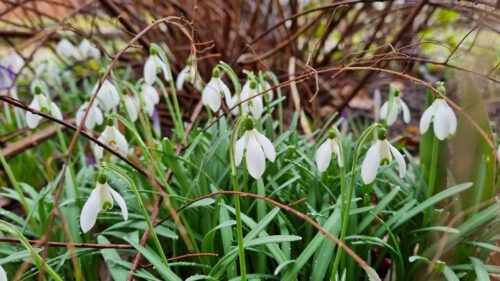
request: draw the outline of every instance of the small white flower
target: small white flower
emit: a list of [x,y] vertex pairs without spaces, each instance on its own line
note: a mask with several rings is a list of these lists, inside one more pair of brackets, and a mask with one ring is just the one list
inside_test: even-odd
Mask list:
[[231,96],[230,91],[226,84],[223,82],[219,76],[219,71],[216,67],[213,71],[212,77],[211,79],[204,89],[202,93],[202,100],[204,105],[208,105],[212,110],[213,112],[217,112],[220,108],[222,99],[221,95],[224,95],[227,104],[231,103]]
[[0,268],[0,281],[6,281],[8,280],[7,275],[5,271],[1,265]]
[[377,174],[378,169],[381,165],[390,163],[394,157],[399,167],[399,176],[404,179],[406,172],[406,164],[403,157],[399,151],[393,146],[389,142],[386,138],[386,132],[384,128],[379,133],[379,138],[368,150],[365,158],[362,164],[361,171],[362,180],[366,184],[373,182]]
[[158,55],[154,54],[153,54],[149,56],[144,65],[143,73],[144,79],[147,84],[151,85],[156,81],[157,75],[158,72],[162,72],[166,81],[170,81],[171,77],[166,64]]
[[386,120],[388,126],[394,124],[397,118],[401,111],[403,112],[403,119],[405,123],[410,123],[410,112],[408,107],[402,99],[400,95],[398,95],[391,98],[383,104],[380,110],[380,115],[381,119]]
[[340,148],[338,140],[332,136],[332,137],[329,136],[326,140],[318,149],[315,156],[317,167],[320,172],[324,172],[328,167],[330,163],[332,156],[333,155],[337,157],[339,167],[343,167],[343,163],[342,158],[340,154]]
[[75,48],[74,46],[69,40],[65,39],[61,39],[58,43],[56,47],[56,53],[61,56],[64,57],[69,57],[73,56],[75,52]]
[[431,122],[433,122],[434,132],[435,136],[440,140],[446,139],[449,135],[453,135],[456,131],[457,127],[457,119],[453,111],[449,106],[443,98],[437,98],[425,111],[422,116],[420,122],[420,131],[423,135],[429,128]]
[[262,115],[263,111],[263,104],[262,95],[258,95],[259,93],[257,89],[255,81],[247,81],[244,85],[242,89],[240,97],[243,102],[242,107],[244,112],[251,112],[253,117],[258,118]]
[[[63,118],[62,113],[58,107],[55,103],[48,100],[42,93],[40,87],[35,87],[35,91],[36,93],[32,101],[29,106],[31,108],[44,113],[47,113],[58,119],[62,120]],[[27,125],[32,129],[36,128],[38,124],[43,117],[39,115],[34,114],[28,111],[26,117]]]
[[92,191],[88,199],[84,205],[81,212],[80,221],[81,228],[84,233],[88,232],[96,223],[97,216],[100,211],[105,211],[113,208],[114,201],[117,202],[121,210],[122,215],[125,221],[128,220],[128,210],[125,202],[121,195],[110,187],[107,183],[104,175],[100,175],[96,187]]
[[[89,108],[89,113],[85,121],[85,126],[88,130],[92,130],[97,125],[101,125],[103,122],[103,114],[101,110],[99,108],[96,103],[93,103],[90,109]],[[82,120],[89,103],[90,102],[86,102],[80,106],[76,114],[76,126],[80,126]]]
[[[104,110],[106,112],[110,112],[110,111],[118,106],[120,102],[120,99],[119,94],[116,88],[113,84],[109,79],[106,79],[99,90],[99,93],[97,94],[97,98],[101,106]],[[99,84],[99,82],[97,82],[92,91],[92,95],[96,91]]]
[[139,103],[134,96],[126,95],[123,98],[124,105],[126,110],[129,115],[130,121],[134,122],[137,120],[139,112]]
[[79,56],[81,60],[87,59],[91,57],[97,60],[100,58],[100,52],[98,48],[91,44],[89,40],[85,39],[83,39],[78,46]]
[[[126,156],[128,149],[128,144],[126,139],[122,133],[114,126],[113,121],[110,117],[107,121],[107,125],[106,127],[98,139],[101,142],[109,146],[113,149]],[[98,160],[102,159],[103,155],[103,148],[98,145],[94,145],[94,151],[96,159]]]
[[255,129],[246,130],[246,131],[242,137],[236,142],[234,150],[235,156],[234,154],[236,165],[240,165],[244,155],[245,156],[247,168],[250,175],[256,179],[259,179],[265,171],[265,160],[266,158],[272,162],[274,162],[276,157],[276,153],[273,145],[270,140],[260,133]]
[[[196,69],[193,65],[189,64],[188,64],[180,71],[177,77],[176,82],[176,87],[178,90],[182,90],[185,81],[186,81],[195,86],[195,88],[199,90],[203,89],[203,83],[200,76],[196,71]],[[196,77],[196,82],[195,80]]]
[[155,105],[159,104],[160,99],[158,91],[153,86],[146,84],[145,83],[142,87],[142,96],[143,106],[146,111],[150,117],[152,117],[155,109]]

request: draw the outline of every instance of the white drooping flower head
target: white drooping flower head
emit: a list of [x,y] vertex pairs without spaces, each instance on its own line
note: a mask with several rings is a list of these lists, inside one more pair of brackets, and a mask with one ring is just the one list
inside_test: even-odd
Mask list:
[[[85,125],[86,129],[90,130],[94,129],[96,125],[101,125],[103,122],[103,114],[101,110],[98,106],[96,102],[94,102],[91,107],[90,106],[89,112],[85,121]],[[89,104],[89,102],[86,102],[80,106],[76,114],[76,126],[80,126],[82,120]]]
[[[435,136],[440,140],[444,140],[449,136],[455,134],[457,127],[457,119],[453,111],[444,99],[438,96],[434,101],[425,111],[422,116],[420,122],[420,130],[421,134],[426,133],[430,126],[431,121],[432,122]],[[446,91],[442,83],[439,83],[437,88],[443,95]]]
[[100,59],[100,54],[101,56],[99,49],[94,46],[89,40],[85,39],[83,39],[80,43],[78,47],[79,59],[84,60],[89,58],[93,58],[97,60]]
[[56,47],[56,53],[62,57],[70,57],[74,56],[76,49],[74,45],[68,40],[64,38],[63,37],[58,43]]
[[[113,110],[119,105],[120,101],[120,97],[118,91],[115,86],[108,77],[103,83],[96,97],[104,111],[108,113]],[[91,91],[93,95],[97,89],[99,85],[99,80]]]
[[365,158],[362,164],[361,171],[362,180],[365,184],[369,184],[373,182],[376,177],[379,168],[381,164],[386,164],[390,163],[394,158],[399,166],[399,176],[404,179],[406,172],[406,164],[404,159],[400,152],[393,146],[391,145],[387,139],[387,133],[385,129],[379,129],[378,139],[368,150]]
[[253,178],[258,179],[261,177],[265,170],[265,158],[274,163],[276,157],[276,153],[273,145],[270,140],[254,128],[254,121],[249,116],[245,121],[244,125],[246,130],[243,136],[235,144],[234,151],[235,163],[239,166],[244,156],[246,159],[246,165],[249,173]]
[[[63,118],[62,113],[58,107],[54,102],[48,100],[46,96],[42,93],[42,89],[38,84],[34,89],[35,94],[33,99],[29,106],[31,108],[36,110],[50,115],[58,119],[62,120]],[[28,111],[26,115],[26,121],[28,126],[32,129],[36,128],[38,124],[43,117],[39,115],[34,114]]]
[[155,87],[152,86],[145,83],[142,87],[141,92],[142,106],[143,108],[148,114],[151,118],[153,115],[155,110],[155,106],[160,103],[160,97],[158,92]]
[[[101,142],[107,145],[113,149],[113,150],[117,151],[121,154],[126,155],[128,151],[128,144],[126,139],[122,133],[118,129],[114,124],[114,121],[111,117],[106,120],[106,127],[98,139]],[[97,160],[103,159],[103,147],[96,144],[94,147],[94,153]]]
[[154,48],[150,48],[150,55],[146,61],[144,65],[143,72],[144,80],[148,85],[152,85],[156,80],[158,72],[162,72],[165,80],[170,81],[171,79],[167,64],[160,57],[157,53],[157,50]]
[[97,216],[100,211],[105,211],[113,208],[114,202],[115,200],[117,202],[121,210],[122,215],[125,221],[128,220],[128,210],[125,202],[122,196],[108,185],[106,177],[104,173],[101,173],[98,177],[96,187],[92,191],[89,197],[83,207],[80,218],[80,222],[81,228],[84,233],[88,232],[96,223]]
[[402,111],[403,115],[403,119],[405,123],[410,123],[410,112],[408,107],[404,101],[402,100],[401,95],[399,91],[395,86],[391,85],[390,90],[389,99],[382,106],[380,110],[380,115],[381,119],[386,120],[388,126],[394,124],[397,119],[397,117]]
[[203,104],[209,106],[213,112],[217,112],[221,106],[222,97],[223,95],[228,105],[231,103],[231,94],[229,89],[225,83],[224,83],[220,77],[220,72],[217,67],[212,70],[212,77],[211,79],[204,89],[202,93],[202,100]]
[[197,89],[201,91],[203,88],[203,82],[201,79],[200,75],[197,71],[196,66],[192,59],[193,58],[188,58],[188,62],[187,64],[179,73],[176,80],[176,86],[177,90],[181,90],[182,89],[185,82],[186,81],[191,84]]
[[259,91],[257,89],[257,83],[253,79],[249,79],[244,85],[242,89],[240,97],[242,102],[242,108],[244,112],[250,112],[254,118],[260,118],[262,114],[264,109],[262,95],[259,95]]
[[339,167],[343,167],[343,161],[341,153],[340,142],[336,133],[332,130],[328,132],[327,139],[320,146],[316,152],[315,158],[317,167],[320,172],[324,172],[328,167],[331,161],[332,156],[337,157],[337,160]]
[[131,122],[135,122],[137,119],[139,114],[140,106],[139,108],[139,103],[135,97],[127,94],[124,94],[123,99],[122,97],[124,108],[125,106],[126,111],[128,114]]

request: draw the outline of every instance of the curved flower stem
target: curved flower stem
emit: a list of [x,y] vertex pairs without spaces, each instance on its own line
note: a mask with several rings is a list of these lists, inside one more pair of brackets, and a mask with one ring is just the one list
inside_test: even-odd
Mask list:
[[[238,245],[239,259],[241,280],[246,281],[246,269],[244,249],[242,229],[241,216],[240,195],[236,193],[234,195],[236,217],[237,239]],[[237,121],[231,137],[229,152],[230,155],[231,173],[233,187],[233,191],[238,192],[238,179],[236,165],[234,157],[234,149],[235,145],[241,125],[246,118],[246,115],[242,115]]]
[[[342,224],[340,240],[343,244],[345,242],[345,238],[347,233],[347,225],[348,227],[350,208],[354,191],[354,187],[357,164],[358,159],[363,145],[368,138],[377,127],[382,126],[378,123],[374,123],[363,132],[358,141],[354,150],[353,160],[351,168],[351,178],[350,180],[347,201],[344,209],[342,213]],[[340,261],[344,253],[343,248],[338,247],[336,256],[334,262],[332,271],[331,280],[335,280],[336,275]],[[345,194],[340,196],[342,197],[342,202],[341,206],[343,206],[345,202],[343,202]]]

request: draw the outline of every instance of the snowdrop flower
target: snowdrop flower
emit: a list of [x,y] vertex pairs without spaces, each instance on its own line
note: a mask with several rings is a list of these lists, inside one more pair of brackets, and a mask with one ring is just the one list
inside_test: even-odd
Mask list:
[[[106,79],[103,83],[97,95],[98,100],[101,106],[104,110],[106,112],[110,112],[110,111],[118,106],[120,102],[120,99],[119,94],[116,88],[110,79]],[[95,93],[99,84],[99,82],[97,82],[92,91],[92,93]]]
[[[188,63],[179,73],[176,80],[176,87],[179,91],[180,90],[182,89],[185,81],[186,81],[193,85],[199,90],[203,89],[203,84],[199,74],[196,72],[196,68],[192,63]],[[196,77],[196,82],[195,80]]]
[[76,50],[74,46],[69,40],[65,39],[61,39],[58,43],[56,47],[56,53],[61,56],[64,57],[72,57]]
[[127,94],[124,94],[123,99],[123,103],[126,110],[129,115],[130,121],[134,122],[137,120],[139,112],[139,103],[135,97]]
[[394,157],[399,167],[399,176],[404,179],[406,172],[406,164],[402,155],[395,147],[391,145],[387,139],[387,133],[385,129],[380,129],[378,135],[378,139],[368,150],[365,158],[362,164],[361,171],[362,180],[366,184],[373,182],[377,174],[377,172],[381,164],[387,164],[393,160]]
[[245,102],[242,103],[242,107],[245,112],[251,112],[253,117],[258,118],[262,115],[263,111],[263,104],[262,95],[258,95],[259,93],[257,89],[257,83],[252,80],[248,80],[244,85],[241,92],[241,100]]
[[85,39],[83,39],[78,46],[79,56],[81,60],[87,59],[91,57],[97,60],[100,58],[100,52],[98,48],[91,44],[89,40]]
[[[42,94],[42,90],[40,86],[35,86],[35,94],[33,100],[30,104],[29,107],[38,111],[49,114],[58,119],[62,120],[63,118],[62,113],[58,107],[54,102],[50,101]],[[36,128],[38,124],[43,117],[39,115],[36,115],[28,111],[26,117],[27,125],[32,129]]]
[[[95,102],[94,102],[91,107],[90,106],[89,113],[85,121],[85,126],[88,130],[92,130],[97,125],[101,125],[103,122],[103,114]],[[81,121],[90,102],[86,102],[80,106],[76,114],[76,125],[80,127]]]
[[[127,141],[122,133],[114,126],[114,122],[112,118],[108,118],[106,122],[108,123],[106,127],[98,139],[101,142],[109,146],[114,150],[116,150],[120,153],[126,155],[128,150],[128,145]],[[94,152],[97,160],[103,159],[103,147],[96,145],[94,147]]]
[[125,202],[122,196],[108,185],[106,177],[104,173],[101,173],[98,177],[96,187],[92,191],[88,199],[84,205],[81,212],[80,221],[80,225],[83,232],[86,233],[95,225],[98,213],[101,211],[105,211],[113,208],[114,201],[117,202],[121,210],[122,215],[125,221],[128,220],[128,210]]
[[7,277],[6,273],[2,266],[0,266],[0,281],[6,281],[8,280]]
[[144,79],[147,84],[152,85],[156,80],[158,72],[162,72],[166,81],[170,81],[171,77],[170,78],[170,73],[165,62],[157,55],[156,49],[152,48],[150,51],[150,55],[146,61],[144,65],[143,72]]
[[218,68],[214,68],[212,72],[212,77],[211,79],[204,89],[202,93],[202,98],[203,104],[209,106],[213,112],[217,112],[221,106],[222,95],[224,95],[227,104],[229,105],[231,102],[231,96],[230,91],[226,84],[221,80],[220,76],[220,72]]
[[324,172],[328,167],[331,161],[332,155],[337,157],[339,167],[343,167],[343,162],[342,157],[340,151],[340,145],[339,141],[335,136],[334,131],[329,131],[326,141],[319,147],[316,153],[315,158],[317,167],[320,172]]
[[[433,123],[434,131],[435,136],[440,140],[446,139],[449,135],[453,135],[456,131],[457,127],[457,119],[453,111],[449,106],[446,101],[442,98],[438,97],[425,111],[422,116],[420,122],[420,128],[421,134],[426,133],[430,126],[431,121]],[[442,84],[438,84],[438,89],[441,93],[445,93],[445,90]]]
[[142,99],[144,108],[150,117],[152,117],[155,110],[155,105],[159,104],[160,98],[158,91],[153,86],[145,84],[142,88]]
[[252,118],[247,118],[244,123],[246,131],[242,137],[235,143],[234,151],[235,163],[239,166],[244,156],[246,157],[246,164],[249,174],[256,179],[259,179],[265,171],[265,160],[266,158],[272,162],[274,162],[276,157],[276,153],[273,145],[270,140],[260,133],[254,128],[254,122]]
[[408,107],[404,101],[403,101],[399,92],[392,84],[391,86],[389,100],[385,102],[382,106],[380,110],[380,115],[381,119],[386,120],[388,126],[394,124],[397,119],[397,116],[403,111],[403,119],[405,123],[410,123],[410,112]]

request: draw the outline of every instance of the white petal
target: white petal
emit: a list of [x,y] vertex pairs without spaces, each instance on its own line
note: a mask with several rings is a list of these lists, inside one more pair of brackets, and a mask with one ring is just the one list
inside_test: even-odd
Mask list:
[[215,80],[212,77],[212,79],[207,85],[204,89],[202,93],[202,100],[204,105],[208,105],[210,107],[213,112],[217,112],[220,108],[221,104],[221,97],[219,89],[217,84]]
[[238,167],[243,159],[245,146],[245,141],[246,135],[244,135],[238,140],[237,141],[235,145],[234,152],[235,162]]
[[449,134],[451,135],[455,134],[455,133],[457,129],[457,119],[455,114],[452,109],[451,109],[448,105],[446,109],[448,113],[448,118],[450,122]]
[[362,164],[361,171],[362,180],[366,184],[373,182],[376,177],[378,169],[380,165],[380,141],[378,141],[367,150],[366,156]]
[[32,129],[36,128],[39,122],[39,121],[43,118],[38,115],[32,114],[31,112],[27,112],[26,119],[28,127]]
[[128,144],[125,138],[118,129],[114,126],[113,125],[114,134],[117,145],[120,153],[127,155],[128,149]]
[[145,99],[143,100],[144,104],[144,108],[150,117],[153,117],[154,112],[155,108],[155,106],[152,101],[148,99]]
[[82,106],[81,105],[77,111],[75,119],[76,126],[79,127],[85,111],[84,111],[86,107],[87,103],[84,103]]
[[389,113],[388,111],[387,121],[387,125],[391,125],[395,123],[397,119],[398,113],[399,115],[400,108],[399,108],[397,103],[395,102],[393,102],[391,108]]
[[386,119],[387,115],[388,106],[388,102],[385,102],[382,106],[380,110],[380,118],[382,119]]
[[165,81],[169,81],[171,80],[170,71],[169,71],[167,66],[157,55],[156,57],[156,61],[157,65],[159,65],[163,73]]
[[146,61],[143,72],[145,82],[150,85],[151,85],[155,82],[157,75],[157,66],[153,57],[151,55]]
[[129,96],[125,96],[127,97],[124,97],[124,104],[128,114],[129,114],[130,120],[130,121],[134,122],[137,120],[138,116],[138,107],[136,102],[134,98]]
[[190,70],[190,68],[191,67],[187,66],[181,70],[176,80],[176,86],[177,90],[181,90],[183,87],[184,82]]
[[0,281],[8,281],[6,273],[3,268],[4,267],[0,266]]
[[109,188],[110,191],[112,196],[114,199],[118,204],[121,210],[122,214],[123,217],[125,221],[128,220],[128,210],[125,202],[121,195],[117,192],[111,188]]
[[401,100],[401,107],[403,114],[403,119],[405,123],[409,123],[411,118],[410,112],[408,107],[405,102]]
[[340,152],[340,144],[335,141],[332,140],[333,144],[334,151],[336,155],[339,167],[343,167],[343,160],[342,156]]
[[330,163],[332,155],[331,144],[329,139],[327,139],[318,149],[316,152],[315,158],[317,167],[320,172],[324,172],[328,167]]
[[103,114],[102,112],[97,105],[94,105],[93,107],[93,111],[95,115],[95,123],[99,125],[101,125],[103,122]]
[[[259,118],[262,114],[263,110],[263,105],[262,96],[255,96],[255,97],[251,99],[252,104],[251,109],[252,114],[255,118]],[[253,90],[254,94],[257,94],[257,92]]]
[[56,47],[56,53],[61,56],[65,57],[69,57],[72,56],[75,50],[75,48],[73,44],[69,41],[67,39],[63,39],[61,40],[60,40]]
[[406,173],[406,164],[404,159],[402,155],[396,148],[391,145],[389,145],[390,150],[395,159],[398,164],[399,168],[399,174],[400,178],[404,178]]
[[149,99],[154,104],[158,104],[160,100],[160,99],[157,89],[150,85],[144,85],[142,89],[143,94],[145,98]]
[[433,117],[435,113],[436,107],[435,102],[425,110],[420,120],[420,133],[422,134],[426,133],[430,126],[430,124],[432,121]]
[[433,123],[434,125],[434,132],[436,136],[439,140],[443,140],[447,138],[449,134],[450,130],[450,122],[448,113],[445,107],[440,106],[437,110],[434,119]]
[[219,88],[222,92],[223,92],[226,103],[227,104],[229,104],[231,99],[231,93],[227,85],[219,78],[218,77],[217,81]]
[[88,232],[95,224],[97,216],[101,209],[102,202],[100,196],[101,188],[98,184],[92,191],[88,199],[84,205],[80,217],[80,224],[81,228],[84,233]]
[[[94,146],[94,153],[97,160],[98,160],[102,159],[103,155],[103,147],[100,146],[96,144]],[[106,140],[105,136],[106,128],[98,139],[99,142],[106,144]]]
[[256,179],[259,179],[265,171],[265,157],[264,153],[255,136],[250,135],[247,146],[246,159],[247,167],[250,175]]
[[265,136],[254,129],[253,131],[255,136],[256,136],[257,140],[261,146],[265,155],[271,162],[275,162],[276,154],[275,149],[271,141],[266,137]]
[[56,118],[60,120],[63,120],[62,112],[60,110],[57,105],[53,102],[52,101],[50,105],[51,109],[51,115]]

